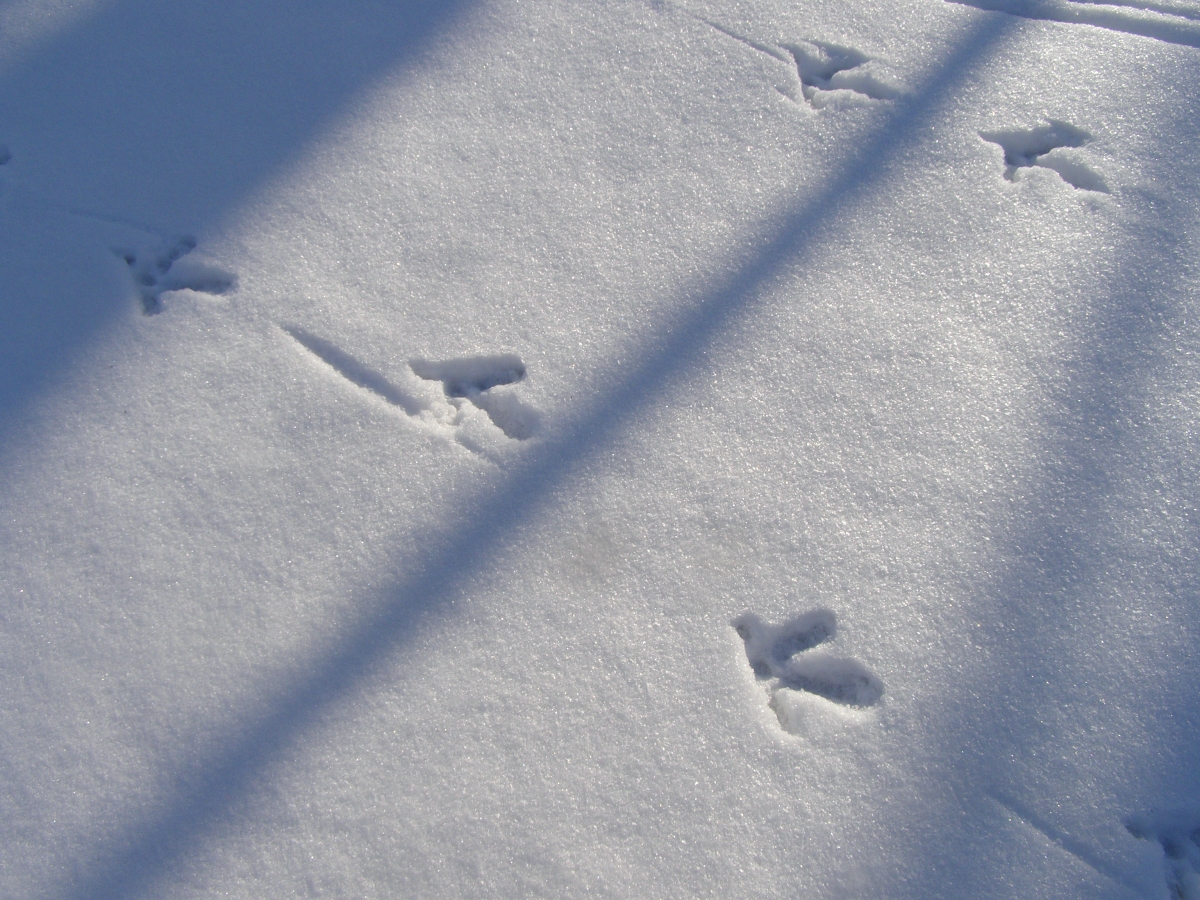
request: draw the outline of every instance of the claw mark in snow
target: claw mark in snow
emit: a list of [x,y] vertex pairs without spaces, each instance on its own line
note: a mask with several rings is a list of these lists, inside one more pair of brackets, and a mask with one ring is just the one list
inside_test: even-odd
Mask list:
[[776,626],[768,624],[752,612],[745,612],[731,623],[744,642],[748,660],[756,679],[766,684],[771,706],[785,730],[796,734],[799,728],[795,704],[790,702],[792,692],[807,692],[844,706],[867,707],[877,704],[884,692],[882,683],[858,661],[822,653],[807,653],[813,648],[832,639],[836,634],[836,618],[831,610],[816,610]]
[[1200,48],[1200,6],[1195,4],[1155,2],[1151,0],[949,0],[959,4],[1030,19],[1087,25],[1123,33],[1148,37],[1169,43]]
[[1135,837],[1157,842],[1164,852],[1164,864],[1167,886],[1172,900],[1200,900],[1200,811],[1193,809],[1177,809],[1130,817],[1124,824]]
[[1102,179],[1073,155],[1061,153],[1063,149],[1079,148],[1090,142],[1092,138],[1088,133],[1065,122],[1050,120],[1048,124],[1029,129],[1018,129],[990,132],[980,132],[980,137],[989,142],[997,144],[1003,150],[1005,167],[1004,177],[1010,181],[1016,181],[1020,169],[1032,167],[1051,169],[1076,189],[1107,193],[1108,189]]
[[903,93],[897,86],[870,70],[871,57],[853,49],[822,41],[806,41],[772,44],[749,38],[713,21],[701,17],[700,21],[723,34],[752,48],[783,64],[785,69],[776,68],[776,89],[787,98],[798,104],[802,101],[816,109],[823,108],[840,99],[881,100],[898,98]]

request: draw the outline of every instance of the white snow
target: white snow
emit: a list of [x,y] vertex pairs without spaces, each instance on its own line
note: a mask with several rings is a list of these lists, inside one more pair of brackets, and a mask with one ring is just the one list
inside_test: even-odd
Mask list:
[[410,897],[1200,898],[1200,314],[1200,2],[1118,0],[614,0],[597,4],[514,0],[345,0],[341,4],[17,0],[0,8],[0,896],[13,898]]

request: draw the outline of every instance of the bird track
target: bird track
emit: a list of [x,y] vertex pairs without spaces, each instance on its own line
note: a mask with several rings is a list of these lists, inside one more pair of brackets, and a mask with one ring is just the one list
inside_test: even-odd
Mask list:
[[136,248],[126,246],[114,249],[114,253],[127,264],[142,303],[144,314],[151,315],[164,311],[163,294],[172,291],[188,290],[215,296],[223,295],[236,285],[236,276],[220,267],[191,256],[197,245],[195,238],[184,235]]
[[493,458],[498,441],[524,441],[534,436],[540,424],[539,413],[517,396],[512,387],[526,378],[527,370],[520,358],[513,354],[482,355],[438,361],[413,359],[402,373],[399,384],[331,342],[296,326],[284,326],[283,330],[300,346],[334,373],[357,388],[379,398],[409,418],[456,441],[473,452]]
[[1157,811],[1130,817],[1125,823],[1127,829],[1136,837],[1158,843],[1163,850],[1164,873],[1169,895],[1174,900],[1200,900],[1200,809],[1173,809]]
[[1005,165],[1004,178],[1009,181],[1016,181],[1022,169],[1037,167],[1054,171],[1075,189],[1105,193],[1109,192],[1106,183],[1079,159],[1078,155],[1063,151],[1082,147],[1092,140],[1091,135],[1081,129],[1061,121],[1049,120],[1048,124],[1039,125],[1032,128],[980,132],[980,138],[1001,147]]
[[720,33],[758,52],[767,58],[768,74],[778,92],[795,104],[820,110],[846,102],[855,103],[894,99],[903,95],[903,88],[879,72],[877,62],[870,56],[852,48],[821,40],[762,41],[740,33],[722,24],[680,9],[685,14]]
[[748,661],[755,678],[765,686],[771,706],[785,731],[798,734],[801,727],[796,706],[790,702],[792,692],[805,692],[846,707],[871,707],[882,698],[884,689],[880,680],[858,661],[810,650],[835,638],[837,630],[835,614],[828,610],[816,610],[792,619],[780,625],[771,625],[752,612],[743,613],[731,623],[744,642]]

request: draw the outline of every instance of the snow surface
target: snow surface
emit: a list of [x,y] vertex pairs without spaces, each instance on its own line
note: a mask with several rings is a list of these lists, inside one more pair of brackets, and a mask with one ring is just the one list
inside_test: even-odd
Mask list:
[[1200,898],[1200,562],[1200,4],[1193,0],[723,0],[345,0],[333,3],[10,0],[0,4],[0,374],[0,896],[16,898],[423,897]]

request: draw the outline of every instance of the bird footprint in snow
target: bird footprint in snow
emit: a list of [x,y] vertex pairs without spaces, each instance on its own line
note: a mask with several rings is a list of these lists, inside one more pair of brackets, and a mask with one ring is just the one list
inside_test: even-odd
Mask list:
[[980,133],[980,138],[997,145],[1003,150],[1005,167],[1004,176],[1007,181],[1017,181],[1022,170],[1035,167],[1053,170],[1065,181],[1077,189],[1107,193],[1108,189],[1103,180],[1070,151],[1091,142],[1091,135],[1081,129],[1061,121],[1049,120],[1048,124],[1026,129],[1015,129]]
[[868,707],[877,703],[883,695],[883,685],[867,668],[857,661],[820,652],[807,652],[836,636],[836,617],[831,610],[816,610],[779,625],[770,625],[752,612],[745,612],[731,623],[744,642],[748,660],[755,677],[765,685],[772,707],[785,731],[796,733],[800,727],[794,693],[809,693],[840,705],[852,707]]
[[410,361],[411,370],[422,380],[441,382],[446,400],[458,410],[465,402],[483,411],[502,432],[511,439],[524,440],[532,437],[537,428],[539,418],[536,410],[525,404],[514,392],[492,390],[522,381],[526,376],[526,369],[519,357],[511,354],[468,357],[436,362],[424,360]]
[[[147,227],[121,218],[80,209],[43,203],[24,195],[24,201],[36,209],[64,214],[76,220],[87,222],[107,233],[108,248],[127,265],[145,314],[150,315],[163,311],[163,293],[186,290],[211,295],[223,295],[236,285],[236,276],[223,268],[192,254],[197,245],[195,238],[185,235],[167,238]],[[0,167],[12,162],[12,155],[7,145],[0,143]],[[0,182],[0,194],[5,186]]]
[[114,251],[128,266],[141,299],[144,313],[150,315],[163,311],[162,295],[168,291],[189,290],[212,295],[223,295],[235,285],[236,277],[223,269],[195,258],[191,254],[196,247],[196,240],[189,236],[181,236],[154,245],[138,249],[122,248]]
[[769,43],[749,38],[711,20],[701,19],[706,25],[772,59],[769,70],[777,90],[795,104],[805,103],[815,109],[821,109],[839,102],[894,99],[904,94],[901,88],[876,70],[872,58],[854,49],[827,42],[814,40],[793,42]]
[[538,429],[540,418],[537,410],[525,403],[510,387],[526,379],[526,366],[515,354],[482,355],[440,361],[412,360],[397,383],[327,340],[295,326],[285,326],[284,330],[302,347],[345,380],[385,401],[412,419],[456,441],[473,452],[492,457],[509,441],[522,441],[531,438]]

